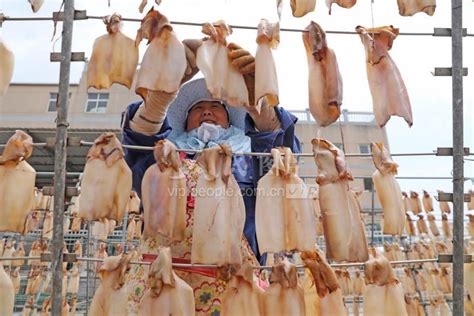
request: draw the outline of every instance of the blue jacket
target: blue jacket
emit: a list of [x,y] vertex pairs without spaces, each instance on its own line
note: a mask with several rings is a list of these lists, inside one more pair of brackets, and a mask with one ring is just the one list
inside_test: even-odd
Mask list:
[[[260,256],[257,244],[255,226],[255,204],[256,200],[255,191],[259,179],[268,172],[272,164],[272,159],[268,157],[259,157],[237,156],[233,158],[232,168],[233,173],[242,191],[244,201],[246,209],[246,220],[244,229],[244,233],[252,249],[260,260]],[[281,128],[273,132],[260,132],[255,129],[254,122],[247,113],[245,120],[245,133],[251,140],[251,150],[254,152],[270,152],[272,148],[280,146],[290,147],[293,152],[301,152],[300,142],[295,135],[295,125],[297,118],[293,115],[280,107],[275,108],[278,117],[281,123]],[[123,137],[122,142],[127,145],[150,146],[154,146],[157,141],[167,138],[171,132],[172,128],[169,124],[166,117],[160,131],[156,135],[150,136],[131,130],[129,122],[138,109],[142,101],[130,104],[122,116]],[[141,197],[141,181],[145,172],[149,166],[155,163],[154,157],[152,151],[146,151],[129,149],[125,149],[125,159],[133,173],[133,188]]]

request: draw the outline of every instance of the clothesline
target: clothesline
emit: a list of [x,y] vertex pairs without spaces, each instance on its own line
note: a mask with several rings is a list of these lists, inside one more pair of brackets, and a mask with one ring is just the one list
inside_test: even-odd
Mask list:
[[[403,265],[423,263],[427,263],[431,262],[434,263],[439,261],[438,258],[432,258],[428,259],[403,260],[397,261],[389,261],[393,265]],[[176,263],[172,263],[173,267],[178,268],[218,268],[218,265],[210,264],[194,264]],[[354,263],[334,263],[329,265],[334,268],[353,267],[363,267],[365,264],[365,262],[358,262]],[[23,256],[21,257],[0,257],[0,261],[28,260],[35,260],[42,258],[39,256],[27,257],[29,256]],[[104,262],[104,259],[97,258],[81,257],[76,257],[76,261]],[[150,265],[153,263],[142,261],[130,261],[130,264],[146,265]],[[253,266],[254,269],[271,269],[273,266]],[[307,267],[304,265],[296,265],[297,268],[302,268]]]
[[[32,144],[34,148],[35,147],[44,147],[48,145],[48,144],[44,142],[39,142],[41,143],[34,143]],[[0,144],[0,148],[3,148],[7,145],[5,144]]]
[[[237,156],[253,156],[272,157],[272,154],[269,152],[233,152],[232,155]],[[437,152],[435,151],[429,153],[393,153],[389,154],[393,157],[398,156],[437,156]],[[122,147],[135,150],[152,151],[155,149],[151,146],[122,145]],[[371,158],[373,154],[369,153],[344,153],[345,157],[366,157]],[[186,149],[177,149],[178,152],[182,152],[191,153],[195,154],[202,153],[202,150]],[[294,153],[294,157],[314,157],[315,153]],[[80,144],[83,146],[90,146],[94,145],[94,142],[82,141],[81,139]],[[32,145],[35,147],[44,147],[48,145],[47,143],[33,143]],[[0,148],[4,148],[6,144],[0,144]],[[470,153],[469,155],[474,155],[474,153]],[[284,155],[284,153],[281,154]]]
[[[451,180],[454,178],[452,177],[445,177],[423,176],[395,176],[396,179],[409,180]],[[42,171],[37,171],[35,176],[54,176],[54,172]],[[66,172],[66,176],[69,177],[74,177],[79,176],[83,174],[82,172]],[[313,179],[318,175],[300,175],[299,177],[303,179]],[[353,176],[354,179],[360,179],[371,178],[371,174],[366,176]],[[464,180],[466,181],[470,180],[474,180],[474,177],[465,177]]]
[[[237,156],[253,156],[272,157],[272,154],[269,152],[233,152],[232,155]],[[399,153],[391,154],[391,156],[436,156],[436,151],[431,153]],[[122,145],[124,148],[137,150],[152,151],[154,150],[154,147],[148,146],[123,145]],[[345,157],[373,157],[369,154],[353,153],[345,154]],[[182,152],[191,153],[197,154],[202,152],[202,150],[186,149],[177,149],[178,152]],[[314,157],[314,153],[294,153],[294,157]],[[91,146],[94,144],[93,142],[81,141],[81,145],[87,146]],[[284,155],[284,153],[281,154]]]
[[37,260],[42,258],[39,256],[30,256],[32,257],[24,256],[18,257],[0,257],[0,261],[7,261],[24,260]]
[[[402,32],[398,35],[422,36],[434,36],[436,33],[410,32]],[[198,26],[202,27],[204,23],[187,22],[175,21],[170,21],[171,24],[179,25],[194,26]],[[332,30],[326,31],[325,29],[325,34],[331,34],[354,35],[358,35],[359,33],[352,31],[330,31]],[[233,29],[258,30],[258,27],[253,26],[237,25],[227,24]],[[280,28],[280,32],[306,32],[308,31],[303,29],[285,28]],[[141,22],[143,19],[127,18],[121,18],[122,21],[137,22]],[[104,18],[99,16],[87,16],[88,19],[98,19],[102,20]]]
[[[56,20],[52,17],[11,17],[4,15],[0,13],[0,27],[3,22],[12,21],[53,21]],[[397,35],[410,36],[430,36],[434,37],[443,36],[447,35],[441,35],[434,30],[433,32],[401,32]],[[326,34],[353,35],[358,35],[358,33],[354,31],[325,30]],[[202,27],[204,23],[175,21],[170,21],[171,24],[178,25],[195,26]],[[229,24],[230,27],[234,29],[256,30],[259,28],[254,26],[236,25]],[[104,16],[92,16],[86,15],[82,17],[76,19],[79,20],[84,20],[88,19],[93,20],[103,20]],[[280,28],[280,32],[307,32],[303,29],[285,28]],[[143,19],[135,18],[126,18],[122,17],[120,20],[128,22],[141,22]],[[474,34],[470,34],[466,33],[465,36],[470,37],[474,37]]]

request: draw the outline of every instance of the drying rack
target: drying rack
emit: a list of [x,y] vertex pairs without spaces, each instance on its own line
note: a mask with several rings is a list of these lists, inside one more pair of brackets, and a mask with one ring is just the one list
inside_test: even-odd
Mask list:
[[[55,12],[52,17],[9,17],[0,13],[0,26],[7,21],[43,21],[47,20],[62,21],[62,42],[61,53],[51,53],[51,61],[60,61],[59,92],[56,125],[54,188],[54,219],[52,244],[52,256],[51,269],[56,272],[53,275],[52,296],[52,314],[57,315],[61,314],[62,296],[62,271],[61,266],[63,262],[62,250],[64,237],[63,230],[63,219],[65,202],[67,142],[68,114],[67,98],[69,89],[71,61],[84,61],[84,53],[75,53],[71,51],[74,20],[97,19],[103,19],[98,16],[88,16],[86,12],[74,10],[74,0],[64,0],[64,12]],[[463,204],[465,200],[464,191],[464,169],[463,164],[465,153],[463,135],[463,76],[467,74],[467,69],[463,67],[463,36],[473,37],[474,34],[469,34],[462,27],[462,0],[451,0],[451,29],[434,29],[433,33],[400,33],[400,35],[415,36],[451,36],[452,68],[435,68],[434,76],[451,76],[452,80],[453,132],[453,145],[443,156],[453,156],[453,193],[444,195],[443,199],[453,202],[454,217],[453,222],[453,281],[453,314],[460,315],[464,312],[463,251],[464,234],[463,219],[464,215]],[[356,34],[355,32],[339,31],[325,31],[329,34]],[[201,26],[201,23],[178,22],[170,22],[176,24]],[[282,32],[301,32],[305,30],[281,28]],[[257,29],[250,26],[232,25],[236,29]],[[122,18],[122,21],[128,21],[141,22],[137,19]],[[421,153],[428,155],[435,155],[432,153]]]

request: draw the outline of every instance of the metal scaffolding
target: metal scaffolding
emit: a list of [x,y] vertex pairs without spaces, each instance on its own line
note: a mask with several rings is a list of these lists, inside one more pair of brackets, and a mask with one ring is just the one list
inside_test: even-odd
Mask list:
[[[460,315],[464,314],[464,287],[463,274],[464,252],[463,248],[464,234],[463,220],[464,214],[464,169],[463,114],[463,36],[474,36],[463,31],[462,26],[462,15],[463,11],[462,0],[451,0],[452,12],[451,16],[452,64],[451,74],[452,78],[453,145],[452,149],[453,163],[453,207],[454,211],[453,228],[453,289],[453,315]],[[82,18],[77,18],[74,8],[74,0],[64,0],[64,12],[61,19],[63,23],[60,73],[59,80],[59,97],[57,107],[54,185],[54,226],[52,244],[52,267],[53,275],[52,298],[52,315],[61,315],[62,296],[62,281],[63,245],[63,218],[64,212],[67,146],[68,110],[68,97],[70,71],[73,23],[75,19],[95,19],[100,17],[86,16]],[[0,26],[3,21],[43,20],[49,20],[53,18],[10,18],[0,14]],[[437,36],[436,30],[432,33],[399,33],[403,35],[416,35]],[[335,31],[326,31],[326,33],[341,34],[356,34],[355,32]],[[400,154],[401,155],[436,155],[436,153]],[[255,29],[255,27],[240,26],[234,25],[233,28],[250,29]],[[175,24],[203,25],[199,23],[171,22]],[[301,32],[304,30],[290,29],[281,29],[281,31],[296,32]],[[129,19],[123,18],[122,21],[141,21],[138,19]],[[88,262],[97,260],[82,258],[77,258]],[[355,266],[351,265],[334,265],[337,266]],[[440,35],[438,30],[438,36],[446,36],[446,34]],[[84,141],[84,145],[91,145]],[[437,259],[432,259],[434,263]]]
[[464,267],[463,263],[464,229],[463,224],[464,210],[463,206],[464,198],[464,168],[463,114],[463,57],[462,53],[463,45],[462,14],[462,0],[451,0],[452,9],[451,18],[452,52],[452,110],[453,116],[452,120],[453,130],[453,208],[454,215],[453,222],[453,306],[453,315],[463,315],[464,311]]
[[74,16],[74,0],[65,0],[62,36],[61,59],[59,81],[59,97],[57,105],[56,133],[54,179],[54,217],[52,247],[53,260],[51,267],[53,272],[52,287],[52,315],[61,315],[62,307],[62,281],[63,273],[62,269],[63,257],[62,259],[64,237],[63,234],[63,221],[65,200],[66,178],[67,140],[68,116],[68,100],[70,76],[70,68],[72,52],[72,40]]

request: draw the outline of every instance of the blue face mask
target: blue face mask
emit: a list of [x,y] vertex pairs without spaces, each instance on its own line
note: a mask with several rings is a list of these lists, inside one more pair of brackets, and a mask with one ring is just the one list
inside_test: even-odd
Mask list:
[[176,144],[178,148],[200,150],[206,148],[213,147],[223,143],[229,144],[234,152],[247,151],[251,151],[250,142],[250,138],[245,135],[243,130],[232,126],[226,129],[219,125],[207,123],[202,123],[199,127],[194,129],[189,132],[184,132],[176,137],[170,136],[170,140]]

